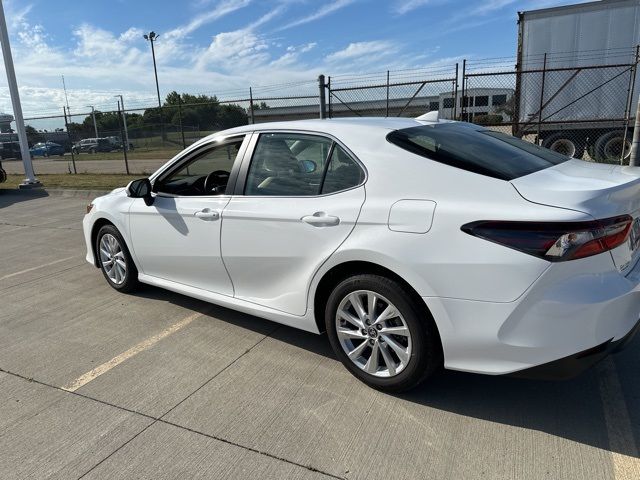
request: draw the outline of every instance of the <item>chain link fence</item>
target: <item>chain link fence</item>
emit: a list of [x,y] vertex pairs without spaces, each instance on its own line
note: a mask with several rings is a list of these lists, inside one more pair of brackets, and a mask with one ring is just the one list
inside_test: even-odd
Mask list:
[[[169,94],[162,105],[121,109],[121,105],[108,111],[69,111],[62,106],[60,112],[26,118],[29,143],[36,161],[36,173],[116,173],[149,174],[193,142],[217,131],[245,124],[316,118],[333,118],[354,116],[415,117],[437,109],[440,118],[467,121],[519,137],[565,154],[591,161],[618,164],[628,162],[637,98],[639,92],[637,70],[639,52],[637,48],[602,52],[544,54],[525,58],[503,58],[468,60],[436,68],[389,71],[369,74],[322,76],[317,80],[249,88],[210,95]],[[1,134],[3,159],[12,158],[10,144],[18,138],[4,128]],[[10,174],[21,172],[21,164],[4,162]]]

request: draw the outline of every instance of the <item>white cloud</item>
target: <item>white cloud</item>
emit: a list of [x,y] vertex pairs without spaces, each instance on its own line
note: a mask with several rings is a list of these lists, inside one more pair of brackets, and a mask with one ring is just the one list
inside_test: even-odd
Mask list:
[[166,37],[173,37],[182,38],[199,29],[204,25],[217,20],[229,14],[246,7],[253,1],[251,0],[222,0],[212,9],[201,13],[197,15],[186,24],[178,27],[166,33]]
[[421,7],[429,3],[432,0],[401,0],[396,2],[394,6],[394,12],[400,15],[403,15],[411,11]]
[[313,13],[287,24],[276,30],[280,31],[298,26],[318,20],[336,11],[352,4],[356,0],[334,0],[333,2],[327,3]]
[[212,42],[206,50],[200,54],[196,64],[198,69],[204,69],[208,66],[213,66],[219,69],[228,71],[244,66],[249,66],[264,63],[268,58],[267,50],[268,46],[266,42],[250,31],[244,30],[238,30],[236,31],[220,33],[214,36]]
[[376,57],[389,55],[395,53],[398,49],[397,45],[389,41],[368,41],[364,42],[359,42],[351,43],[344,49],[330,54],[325,57],[328,62],[350,61],[355,59],[360,60],[367,59],[373,56]]

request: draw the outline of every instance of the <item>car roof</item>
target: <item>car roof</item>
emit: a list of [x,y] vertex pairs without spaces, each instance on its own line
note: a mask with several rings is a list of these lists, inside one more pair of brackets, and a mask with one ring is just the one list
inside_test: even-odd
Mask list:
[[350,117],[349,118],[301,120],[293,121],[273,122],[247,125],[226,130],[212,134],[206,138],[211,138],[222,134],[225,136],[235,134],[273,130],[294,130],[320,132],[337,135],[352,130],[361,132],[367,130],[381,132],[387,132],[395,130],[423,125],[431,122],[418,121],[414,119],[410,118]]

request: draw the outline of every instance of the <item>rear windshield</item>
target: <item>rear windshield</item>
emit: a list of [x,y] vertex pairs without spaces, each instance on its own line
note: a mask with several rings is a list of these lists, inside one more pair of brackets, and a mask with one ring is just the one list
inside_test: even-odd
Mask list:
[[408,151],[432,160],[472,172],[504,180],[510,180],[554,166],[568,160],[568,157],[509,135],[464,123],[441,123],[439,124],[418,126],[394,131],[387,135],[388,141]]

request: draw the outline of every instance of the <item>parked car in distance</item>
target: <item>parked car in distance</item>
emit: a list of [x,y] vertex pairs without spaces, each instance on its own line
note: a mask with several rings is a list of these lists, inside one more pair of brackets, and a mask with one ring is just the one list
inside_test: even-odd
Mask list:
[[90,138],[81,140],[73,145],[72,150],[74,154],[85,153],[109,152],[115,149],[114,148],[109,140],[105,138]]
[[49,141],[45,142],[36,143],[30,150],[31,156],[42,156],[46,157],[54,155],[64,156],[65,151],[64,147],[59,144],[52,142]]
[[[108,137],[104,137],[105,139],[109,141],[112,146],[114,150],[119,150],[123,148],[123,143],[121,138],[117,136],[110,136]],[[133,143],[129,142],[129,150],[133,150],[135,148],[134,147]]]
[[216,133],[195,143],[151,175],[92,201],[83,220],[88,262],[100,268],[109,285],[122,292],[132,292],[140,281],[314,333],[326,332],[336,356],[352,374],[374,388],[396,392],[414,387],[442,367],[469,372],[557,378],[577,373],[625,344],[640,325],[640,174],[636,168],[597,164],[574,159],[499,132],[467,123],[442,121],[430,114],[417,118],[359,118],[297,121],[248,125]]
[[16,159],[21,160],[22,156],[20,148],[20,143],[15,141],[10,142],[0,142],[0,159]]

